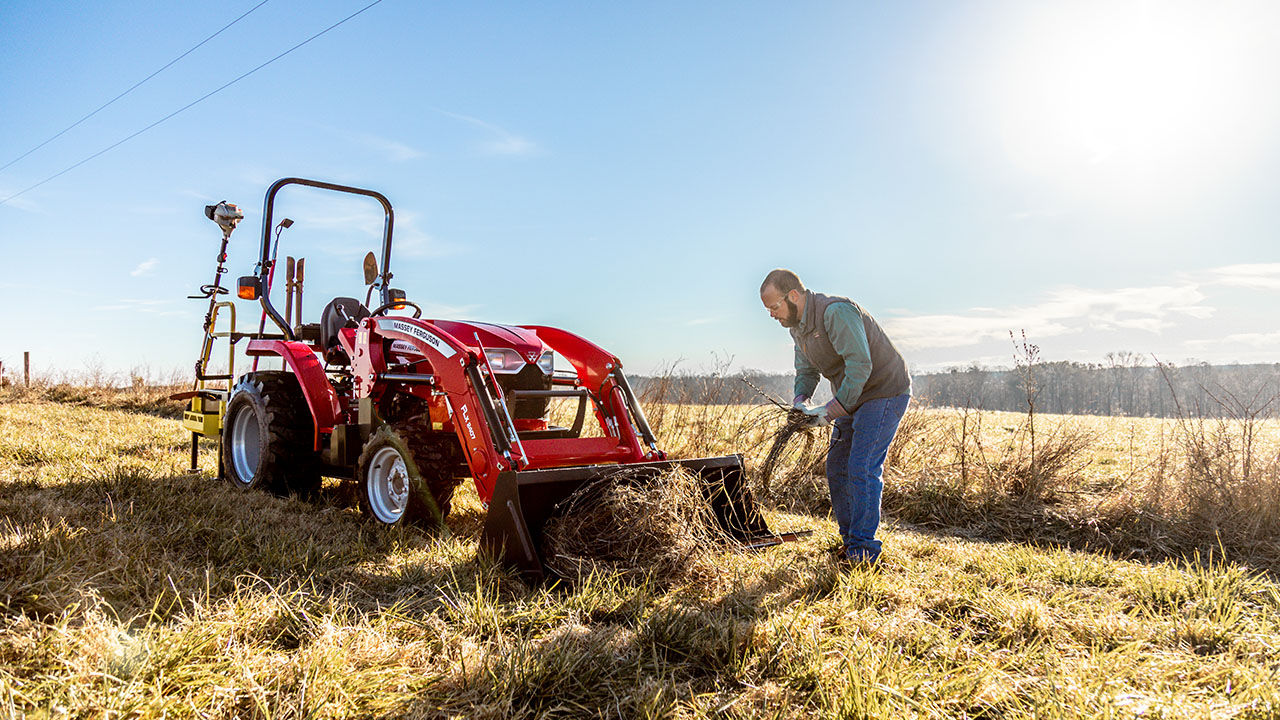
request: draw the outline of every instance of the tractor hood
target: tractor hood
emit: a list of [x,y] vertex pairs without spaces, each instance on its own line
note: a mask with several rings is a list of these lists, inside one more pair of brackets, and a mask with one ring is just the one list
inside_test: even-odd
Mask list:
[[[482,344],[491,367],[496,372],[504,374],[520,373],[527,365],[540,366],[545,374],[551,373],[550,364],[549,350],[533,330],[517,327],[478,322],[421,319],[414,322],[434,327],[466,346],[479,350]],[[411,343],[396,339],[389,348],[396,362],[412,362],[421,356],[421,352]]]
[[441,320],[427,321],[466,344],[475,346],[477,337],[485,349],[507,348],[516,351],[522,359],[535,365],[545,348],[542,342],[534,331],[518,327],[478,322]]

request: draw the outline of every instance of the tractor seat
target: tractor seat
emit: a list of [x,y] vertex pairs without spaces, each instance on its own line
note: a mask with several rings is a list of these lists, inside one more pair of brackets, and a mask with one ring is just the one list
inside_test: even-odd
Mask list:
[[321,313],[320,326],[320,342],[326,362],[331,365],[350,365],[350,359],[338,340],[340,331],[344,328],[356,328],[360,320],[370,316],[370,311],[357,299],[345,297],[338,297],[328,303]]

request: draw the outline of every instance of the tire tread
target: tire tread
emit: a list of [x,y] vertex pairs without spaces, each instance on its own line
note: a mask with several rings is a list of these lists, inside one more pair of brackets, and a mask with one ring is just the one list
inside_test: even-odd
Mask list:
[[[310,496],[317,491],[321,483],[319,454],[313,449],[314,423],[296,376],[286,371],[260,371],[244,375],[234,387],[228,407],[228,417],[233,404],[242,393],[250,393],[248,402],[260,403],[264,409],[266,441],[262,449],[259,471],[263,478],[246,484],[231,480],[241,487],[262,487],[277,495],[295,494]],[[224,463],[229,477],[234,470],[224,443]]]

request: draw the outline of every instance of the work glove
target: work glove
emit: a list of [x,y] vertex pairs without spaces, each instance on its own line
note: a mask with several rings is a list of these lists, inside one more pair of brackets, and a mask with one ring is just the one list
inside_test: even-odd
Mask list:
[[809,418],[809,427],[824,427],[830,423],[827,407],[824,405],[813,407],[806,407],[801,408],[803,413]]
[[806,401],[808,400],[808,396],[798,395],[793,400],[793,409],[803,412],[807,409]]

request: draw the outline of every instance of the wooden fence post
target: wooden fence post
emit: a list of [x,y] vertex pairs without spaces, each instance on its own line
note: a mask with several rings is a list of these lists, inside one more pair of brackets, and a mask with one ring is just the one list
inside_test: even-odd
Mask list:
[[24,351],[24,386],[29,387],[30,383],[30,355],[29,351]]

